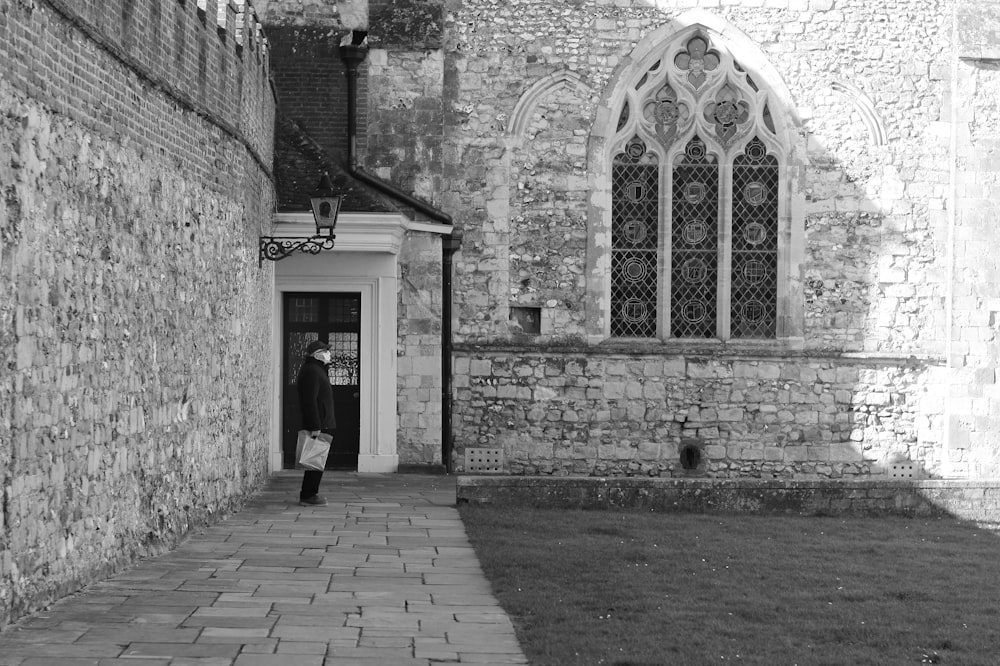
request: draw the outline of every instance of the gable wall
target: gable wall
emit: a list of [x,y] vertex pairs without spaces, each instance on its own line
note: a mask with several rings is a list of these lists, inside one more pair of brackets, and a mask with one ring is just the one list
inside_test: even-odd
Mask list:
[[[678,454],[687,445],[704,453],[699,473],[714,476],[840,477],[890,474],[894,463],[916,462],[920,474],[986,476],[997,470],[987,415],[995,410],[987,397],[969,410],[959,376],[975,375],[973,392],[990,392],[993,360],[966,355],[970,346],[989,356],[988,314],[959,314],[957,278],[967,261],[992,272],[993,262],[958,256],[973,246],[951,243],[963,234],[946,211],[966,203],[953,188],[952,166],[965,138],[953,146],[952,84],[965,67],[953,51],[955,4],[919,0],[877,4],[850,2],[464,2],[455,9],[446,49],[447,89],[455,121],[448,126],[447,198],[455,203],[466,237],[456,261],[457,360],[455,446],[502,449],[509,472],[683,475]],[[789,175],[792,207],[790,298],[801,319],[796,338],[777,348],[614,342],[602,336],[606,299],[594,274],[606,242],[592,233],[602,205],[590,175],[603,168],[590,142],[612,113],[606,97],[645,39],[677,18],[685,26],[700,16],[736,44],[748,43],[788,92],[785,123],[793,129]],[[526,336],[510,323],[507,304],[540,308],[541,336]],[[518,105],[533,84],[563,71],[574,74],[538,98],[533,113],[520,118]],[[985,296],[986,283],[976,280],[966,306]],[[964,409],[980,416],[955,424],[956,413]],[[964,148],[981,159],[983,143]]]

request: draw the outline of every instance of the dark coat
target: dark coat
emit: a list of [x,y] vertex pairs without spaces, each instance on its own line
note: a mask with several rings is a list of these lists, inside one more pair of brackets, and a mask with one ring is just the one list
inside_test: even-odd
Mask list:
[[336,425],[334,410],[333,392],[325,365],[315,357],[307,357],[299,371],[296,381],[299,398],[302,420],[301,429],[312,431],[335,429]]

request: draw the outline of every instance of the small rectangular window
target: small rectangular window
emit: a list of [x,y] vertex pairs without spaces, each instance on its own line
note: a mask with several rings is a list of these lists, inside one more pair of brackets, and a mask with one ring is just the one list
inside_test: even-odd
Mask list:
[[531,335],[539,335],[541,332],[541,308],[535,307],[513,306],[510,310],[510,314],[509,318],[519,333]]

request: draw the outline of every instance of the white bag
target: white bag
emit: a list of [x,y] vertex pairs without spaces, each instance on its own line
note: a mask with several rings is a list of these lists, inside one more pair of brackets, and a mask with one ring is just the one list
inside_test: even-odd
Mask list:
[[317,437],[312,437],[310,431],[300,430],[298,434],[296,456],[297,468],[318,471],[324,470],[333,439],[331,435],[321,432]]

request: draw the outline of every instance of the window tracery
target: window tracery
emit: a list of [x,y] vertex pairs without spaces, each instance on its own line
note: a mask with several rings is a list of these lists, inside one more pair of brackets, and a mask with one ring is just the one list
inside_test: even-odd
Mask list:
[[777,138],[767,92],[722,44],[715,44],[707,35],[697,32],[665,49],[654,64],[637,76],[622,105],[612,157],[612,221],[611,330],[612,337],[700,339],[772,339],[777,336],[778,306],[779,208],[783,149]]

